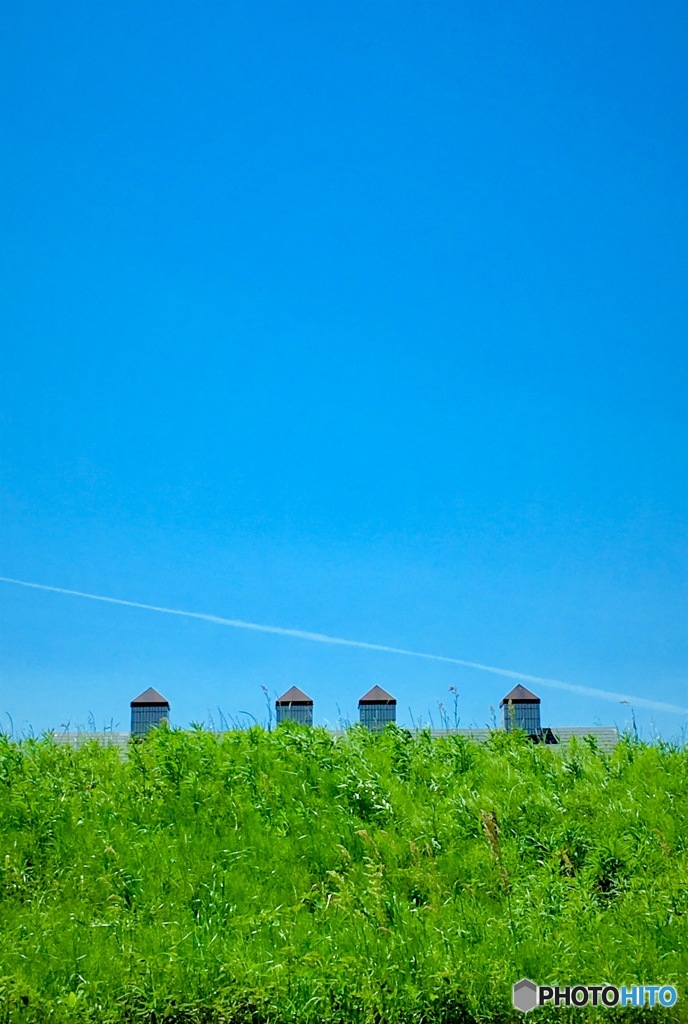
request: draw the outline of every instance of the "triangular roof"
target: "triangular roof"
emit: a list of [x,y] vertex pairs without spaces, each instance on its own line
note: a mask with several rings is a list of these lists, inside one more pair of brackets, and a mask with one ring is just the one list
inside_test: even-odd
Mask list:
[[504,697],[500,703],[500,708],[506,703],[541,703],[540,698],[522,685],[518,684]]
[[130,702],[132,706],[148,705],[169,707],[169,702],[156,690],[151,686]]
[[313,705],[313,700],[304,693],[301,689],[296,686],[292,686],[280,697],[276,701],[277,705],[289,704],[292,705]]
[[359,705],[364,704],[397,704],[396,699],[390,694],[378,685],[375,685],[365,694],[359,699]]

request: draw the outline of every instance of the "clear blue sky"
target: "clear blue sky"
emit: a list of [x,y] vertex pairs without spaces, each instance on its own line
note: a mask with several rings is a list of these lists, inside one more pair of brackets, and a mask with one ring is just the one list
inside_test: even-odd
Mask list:
[[[8,0],[0,12],[0,209],[2,244],[0,419],[0,575],[117,597],[457,657],[677,705],[688,706],[687,638],[688,150],[688,14],[684,3],[371,2],[27,3]],[[169,697],[176,724],[244,711],[264,718],[263,683],[273,694],[297,683],[315,698],[317,721],[356,716],[357,697],[377,682],[398,696],[400,720],[427,719],[458,685],[463,723],[483,725],[511,683],[481,671],[234,629],[0,583],[0,713],[10,713],[17,731],[96,721],[128,727],[128,700],[150,684]],[[625,724],[629,710],[616,702],[537,686],[548,724]],[[638,707],[643,734],[677,735],[686,716]]]

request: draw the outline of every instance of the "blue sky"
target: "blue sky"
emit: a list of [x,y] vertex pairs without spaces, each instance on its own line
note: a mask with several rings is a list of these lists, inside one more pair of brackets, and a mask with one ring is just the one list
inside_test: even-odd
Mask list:
[[[686,449],[688,288],[687,93],[688,15],[683,4],[419,3],[206,3],[22,4],[9,0],[0,13],[1,188],[0,575],[130,600],[444,655],[688,707]],[[397,695],[401,721],[427,720],[458,686],[462,723],[484,725],[510,683],[478,670],[252,632],[0,583],[0,708],[21,732],[95,720],[127,728],[129,699],[152,684],[170,699],[176,724],[245,712],[264,719],[264,684],[273,695],[296,683],[315,697],[318,722],[355,718],[357,697],[376,682]],[[541,687],[544,722],[625,725],[629,709],[618,702]],[[637,706],[643,734],[677,735],[687,716]]]

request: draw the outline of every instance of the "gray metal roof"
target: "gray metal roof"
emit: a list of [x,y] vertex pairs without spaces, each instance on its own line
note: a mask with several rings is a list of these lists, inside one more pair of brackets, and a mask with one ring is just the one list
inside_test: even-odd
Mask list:
[[[594,738],[600,750],[607,753],[612,751],[619,739],[619,734],[616,727],[563,727],[551,726],[551,731],[559,742],[550,749],[556,749],[566,745],[574,737],[580,740],[590,736]],[[501,734],[504,730],[458,728],[460,729],[433,729],[431,734],[435,737],[457,735],[464,736],[476,742],[487,742],[496,730]]]
[[100,732],[86,731],[72,731],[53,734],[53,742],[79,748],[90,742],[95,741],[106,747],[115,747],[121,750],[126,750],[130,737],[130,732],[116,732],[108,730]]
[[381,704],[386,705],[396,705],[397,701],[394,697],[378,685],[375,685],[365,694],[359,700],[359,705]]
[[151,686],[130,702],[132,706],[148,706],[169,707],[169,702],[156,690]]
[[304,693],[298,686],[293,686],[280,697],[276,701],[276,705],[313,706],[313,700]]
[[522,685],[518,684],[500,701],[500,708],[506,703],[541,703],[540,698]]
[[595,739],[600,750],[607,752],[612,750],[619,740],[619,733],[617,727],[562,727],[552,726],[551,731],[561,744],[567,744],[572,738],[583,739],[589,736]]
[[[580,740],[590,736],[594,738],[600,750],[605,753],[611,753],[619,740],[618,730],[614,727],[560,727],[552,726],[551,730],[559,742],[546,748],[553,750],[562,750],[571,739],[575,738]],[[104,745],[126,750],[130,736],[130,732],[114,732],[109,730],[101,732],[82,731],[53,733],[53,742],[78,748],[89,742],[96,741]],[[437,737],[459,735],[480,743],[488,741],[495,731],[491,729],[467,728],[458,729],[432,729],[432,736]],[[343,730],[333,730],[332,734],[336,736],[346,735]],[[503,730],[495,730],[502,735]]]

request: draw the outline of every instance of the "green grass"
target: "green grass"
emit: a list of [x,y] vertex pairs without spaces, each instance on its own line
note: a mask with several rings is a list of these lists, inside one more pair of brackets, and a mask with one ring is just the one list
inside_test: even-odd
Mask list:
[[460,1024],[524,1020],[511,1007],[511,984],[523,975],[544,983],[673,983],[680,998],[673,1010],[537,1010],[532,1020],[688,1020],[686,984],[688,973],[688,750],[624,739],[610,756],[586,742],[559,752],[499,733],[484,747],[457,736],[436,739],[391,728],[377,738],[357,728],[337,740],[323,730],[283,726],[270,734],[258,728],[223,735],[162,729],[130,747],[128,759],[92,743],[78,751],[45,740],[16,743],[0,737],[0,1022],[217,1022],[293,1024]]

